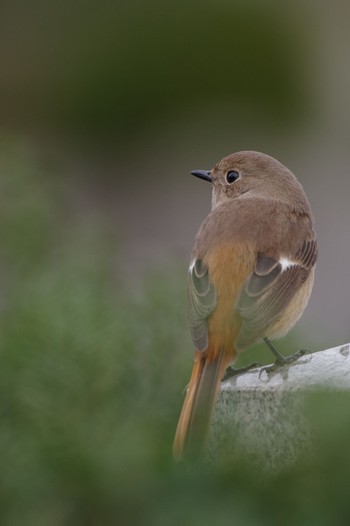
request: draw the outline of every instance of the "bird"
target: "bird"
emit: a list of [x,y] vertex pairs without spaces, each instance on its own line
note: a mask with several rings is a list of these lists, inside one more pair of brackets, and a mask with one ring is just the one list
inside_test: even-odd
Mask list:
[[224,373],[235,361],[240,353],[256,342],[265,341],[280,362],[293,361],[293,357],[283,357],[270,341],[286,335],[302,315],[311,294],[317,257],[317,241],[310,204],[301,184],[288,168],[268,154],[252,151],[239,151],[222,159],[210,170],[193,170],[191,174],[212,184],[212,209],[200,227],[195,239],[189,266],[187,292],[188,326],[195,349],[193,367],[173,442],[173,455],[176,461],[198,458],[205,452],[213,412]]

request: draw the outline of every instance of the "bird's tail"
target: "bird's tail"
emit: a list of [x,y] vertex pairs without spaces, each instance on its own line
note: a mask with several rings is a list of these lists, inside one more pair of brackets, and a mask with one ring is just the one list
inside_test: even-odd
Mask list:
[[206,353],[206,357],[201,355],[203,354],[197,351],[189,384],[177,427],[173,447],[173,452],[175,460],[180,460],[184,458],[193,458],[198,457],[203,450],[206,444],[209,432],[211,419],[220,386],[220,382],[225,371],[227,365],[222,352],[218,353],[214,360],[209,360],[210,352]]

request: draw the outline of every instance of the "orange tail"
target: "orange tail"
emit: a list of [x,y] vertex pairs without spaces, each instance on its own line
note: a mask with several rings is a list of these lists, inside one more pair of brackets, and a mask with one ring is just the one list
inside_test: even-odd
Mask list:
[[209,432],[211,419],[214,407],[220,387],[220,382],[227,366],[221,351],[214,360],[209,361],[208,352],[204,357],[201,352],[197,352],[189,384],[177,427],[173,447],[173,452],[175,460],[180,460],[186,457],[197,457],[203,450],[206,444]]

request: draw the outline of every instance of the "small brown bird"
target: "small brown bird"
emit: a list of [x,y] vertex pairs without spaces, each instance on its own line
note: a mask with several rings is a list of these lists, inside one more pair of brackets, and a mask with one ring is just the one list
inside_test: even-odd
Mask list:
[[175,459],[196,456],[203,451],[208,436],[211,418],[223,375],[227,367],[237,358],[237,354],[258,341],[265,340],[280,361],[284,358],[273,348],[270,339],[283,337],[294,325],[307,305],[312,290],[317,252],[317,244],[310,205],[301,185],[293,174],[282,164],[268,155],[252,151],[242,151],[225,157],[210,171],[192,171],[193,175],[210,182],[213,188],[212,197],[212,211],[203,222],[195,239],[189,270],[188,287],[188,310],[189,328],[195,348],[194,365],[176,432],[173,449]]

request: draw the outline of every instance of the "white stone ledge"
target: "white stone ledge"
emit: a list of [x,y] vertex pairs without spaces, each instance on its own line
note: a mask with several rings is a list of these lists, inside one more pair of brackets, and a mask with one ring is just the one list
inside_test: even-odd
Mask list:
[[215,411],[209,445],[209,457],[212,462],[226,462],[242,454],[242,445],[246,454],[250,457],[259,459],[269,469],[278,469],[294,461],[299,452],[310,446],[309,428],[303,407],[305,392],[318,389],[336,391],[350,391],[350,343],[341,346],[311,354],[306,354],[293,363],[278,368],[269,374],[262,367],[241,374],[223,382]]

